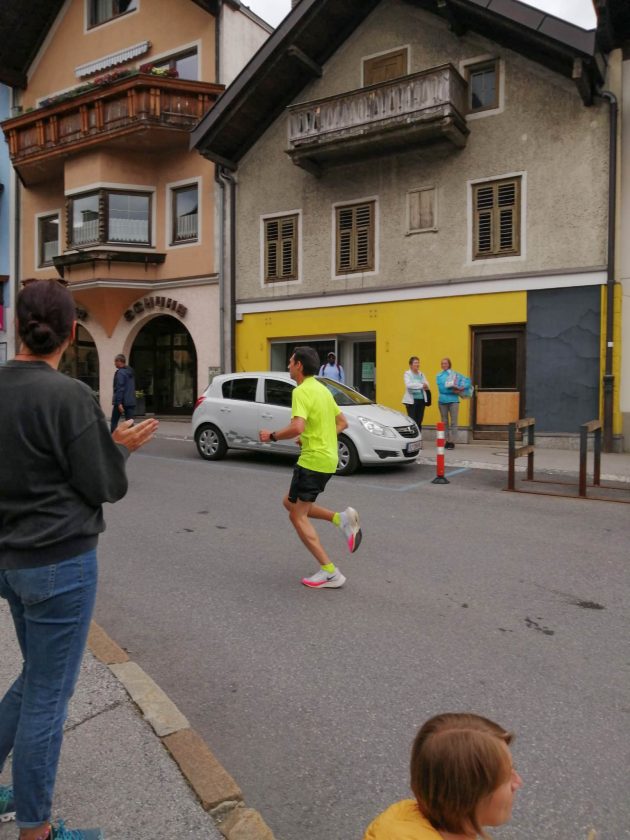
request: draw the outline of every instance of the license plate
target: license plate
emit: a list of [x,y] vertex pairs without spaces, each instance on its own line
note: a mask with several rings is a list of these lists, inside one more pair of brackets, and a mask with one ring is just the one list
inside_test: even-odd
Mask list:
[[409,455],[416,453],[420,451],[421,445],[421,441],[416,441],[408,444],[406,448],[406,454]]

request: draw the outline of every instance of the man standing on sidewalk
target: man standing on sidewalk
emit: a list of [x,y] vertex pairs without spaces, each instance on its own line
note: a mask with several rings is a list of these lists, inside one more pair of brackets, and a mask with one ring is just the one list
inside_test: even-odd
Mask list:
[[133,369],[126,364],[126,357],[122,354],[118,354],[115,358],[116,371],[114,375],[112,405],[111,430],[113,434],[122,416],[127,420],[134,418],[136,405],[135,386],[135,377]]
[[319,519],[331,522],[341,529],[351,552],[358,550],[362,537],[357,511],[350,507],[342,512],[334,512],[314,503],[337,468],[338,458],[337,435],[346,428],[347,422],[328,389],[314,378],[319,368],[319,357],[313,348],[306,346],[296,347],[289,361],[288,369],[291,377],[297,384],[292,393],[292,419],[288,426],[277,431],[261,430],[259,435],[262,442],[299,438],[302,450],[294,471],[289,491],[283,501],[291,522],[302,542],[320,565],[320,570],[300,582],[311,588],[340,588],[347,580],[325,552],[310,519]]

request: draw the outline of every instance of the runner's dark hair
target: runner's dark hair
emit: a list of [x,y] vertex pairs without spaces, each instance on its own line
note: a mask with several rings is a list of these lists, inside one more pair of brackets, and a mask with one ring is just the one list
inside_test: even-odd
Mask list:
[[305,376],[313,376],[318,372],[320,365],[320,360],[318,354],[315,349],[309,346],[299,346],[294,349],[293,354],[295,362],[301,362]]

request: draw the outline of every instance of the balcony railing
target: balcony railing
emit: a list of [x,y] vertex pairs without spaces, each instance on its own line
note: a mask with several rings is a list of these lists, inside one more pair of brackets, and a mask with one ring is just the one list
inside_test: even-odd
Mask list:
[[362,149],[368,154],[391,151],[412,143],[432,142],[443,137],[459,147],[465,146],[469,131],[465,118],[467,107],[467,84],[454,67],[449,64],[335,96],[290,106],[289,111],[289,154],[296,163],[306,167],[332,163],[360,154]]
[[113,142],[118,138],[134,132],[154,130],[151,140],[154,149],[165,143],[173,144],[173,133],[187,134],[214,102],[223,90],[223,86],[202,82],[183,80],[138,73],[103,87],[99,87],[71,98],[55,102],[5,121],[2,125],[8,144],[12,163],[23,177],[36,179],[48,162],[95,144]]

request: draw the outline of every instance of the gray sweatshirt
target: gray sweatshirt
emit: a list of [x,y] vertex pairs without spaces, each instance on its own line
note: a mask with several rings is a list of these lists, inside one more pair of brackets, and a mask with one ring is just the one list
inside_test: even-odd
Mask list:
[[0,569],[25,568],[52,564],[95,548],[99,535],[105,528],[101,504],[120,500],[127,491],[125,463],[130,451],[114,442],[96,397],[85,384],[58,372],[44,362],[12,362],[0,366]]

